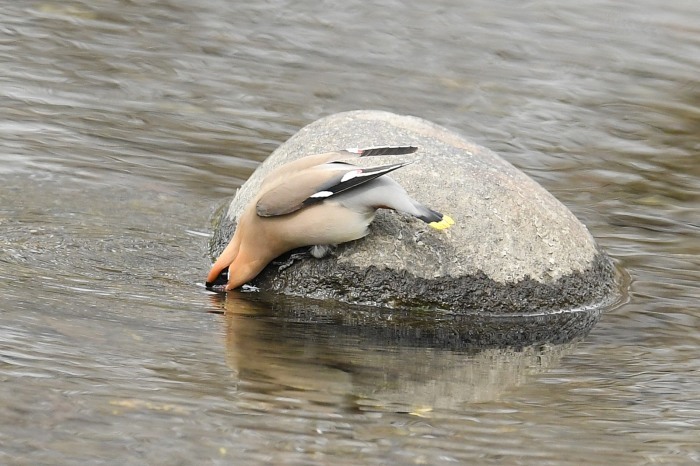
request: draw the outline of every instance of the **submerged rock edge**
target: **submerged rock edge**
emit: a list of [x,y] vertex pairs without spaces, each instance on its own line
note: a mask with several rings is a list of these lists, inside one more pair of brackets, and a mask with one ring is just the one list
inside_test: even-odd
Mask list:
[[320,333],[330,340],[344,335],[359,339],[361,345],[379,346],[394,345],[401,347],[423,347],[460,350],[481,351],[487,348],[513,348],[517,350],[530,346],[567,344],[584,338],[599,320],[602,314],[602,309],[584,309],[576,311],[533,315],[495,315],[475,314],[461,315],[434,310],[392,309],[355,305],[331,301],[324,301],[266,293],[241,293],[235,292],[225,297],[221,296],[221,306],[234,314],[241,312],[250,315],[252,305],[264,316],[272,312],[275,318],[265,322],[280,326],[280,338],[284,338],[286,325],[304,326],[304,334],[314,340]]

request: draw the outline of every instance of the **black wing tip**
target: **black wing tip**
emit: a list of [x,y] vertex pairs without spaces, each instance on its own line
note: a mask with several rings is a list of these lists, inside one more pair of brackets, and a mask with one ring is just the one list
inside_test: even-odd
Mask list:
[[409,145],[404,146],[383,146],[363,148],[359,149],[353,149],[348,151],[356,153],[361,157],[371,156],[388,155],[401,155],[414,153],[418,150],[418,146]]
[[412,163],[412,161],[363,168],[357,167],[354,169],[348,170],[344,173],[354,175],[345,179],[344,177],[334,184],[325,186],[319,191],[306,199],[301,206],[305,207],[320,202],[338,194],[342,193],[363,185],[366,183]]
[[373,166],[360,169],[362,173],[358,178],[364,178],[368,181],[379,177],[387,174],[398,169],[411,164],[415,162],[412,161],[404,161],[396,163],[378,166]]

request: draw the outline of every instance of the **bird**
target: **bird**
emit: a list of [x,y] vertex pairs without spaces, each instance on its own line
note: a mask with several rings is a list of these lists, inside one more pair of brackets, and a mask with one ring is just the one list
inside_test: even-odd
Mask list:
[[[438,230],[449,228],[455,223],[451,217],[431,209],[412,199],[400,184],[386,174],[412,163],[408,161],[368,167],[361,167],[352,163],[353,159],[386,155],[404,155],[416,152],[418,147],[411,145],[346,149],[305,156],[274,169],[263,180],[259,190],[239,217],[237,227],[229,243],[215,262],[207,275],[206,288],[215,291],[229,291],[240,287],[252,280],[273,260],[285,253],[303,247],[309,247],[310,254],[318,258],[324,257],[335,245],[356,240],[366,236],[377,209],[385,208],[410,214]],[[221,284],[222,278],[227,280],[225,285]]]

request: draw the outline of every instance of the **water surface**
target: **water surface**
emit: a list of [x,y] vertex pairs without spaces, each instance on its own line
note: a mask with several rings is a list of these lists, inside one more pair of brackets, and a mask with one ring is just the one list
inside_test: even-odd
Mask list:
[[[687,464],[700,461],[700,338],[699,333],[700,205],[700,6],[695,0],[547,2],[326,2],[132,1],[66,2],[1,0],[0,51],[0,463],[7,464],[648,464]],[[368,108],[421,116],[456,131],[496,151],[544,185],[587,225],[600,244],[631,277],[626,303],[607,311],[585,340],[562,346],[464,351],[406,345],[340,332],[331,322],[307,323],[276,313],[286,303],[237,294],[224,301],[202,289],[211,216],[277,145],[308,123],[334,112]]]

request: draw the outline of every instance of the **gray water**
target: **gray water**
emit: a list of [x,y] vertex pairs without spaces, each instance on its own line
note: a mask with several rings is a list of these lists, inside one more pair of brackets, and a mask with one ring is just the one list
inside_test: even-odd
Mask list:
[[[700,4],[696,0],[582,1],[305,2],[201,0],[3,1],[0,11],[0,464],[433,464],[688,464],[700,461],[700,258]],[[629,278],[629,292],[621,304],[608,310],[586,338],[568,345],[472,352],[405,345],[341,332],[330,322],[304,323],[274,311],[302,304],[283,299],[270,302],[263,294],[232,294],[225,302],[201,287],[210,262],[206,250],[212,215],[273,149],[306,124],[331,113],[357,109],[379,109],[428,118],[494,150],[541,183],[578,216]]]

